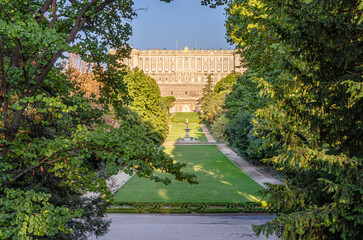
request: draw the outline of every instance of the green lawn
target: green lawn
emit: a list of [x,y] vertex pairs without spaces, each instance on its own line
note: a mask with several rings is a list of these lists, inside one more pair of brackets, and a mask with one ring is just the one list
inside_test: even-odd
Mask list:
[[197,175],[199,183],[198,185],[191,185],[184,182],[182,183],[174,181],[168,186],[135,176],[130,179],[126,184],[115,193],[115,200],[119,202],[214,202],[257,202],[261,200],[257,193],[262,187],[246,175],[223,155],[215,145],[195,145],[193,146],[172,146],[166,147],[165,151],[173,156],[176,161],[187,163],[187,167],[184,171],[193,173]]
[[199,114],[196,112],[176,112],[173,117],[172,122],[179,123],[185,123],[188,118],[188,123],[200,123]]
[[[172,124],[171,126],[171,130],[166,140],[166,142],[174,142],[179,139],[185,137],[185,131],[186,125],[184,124]],[[191,129],[189,133],[190,137],[192,137],[200,141],[201,142],[208,142],[204,134],[200,125],[198,124],[189,124],[189,128]]]

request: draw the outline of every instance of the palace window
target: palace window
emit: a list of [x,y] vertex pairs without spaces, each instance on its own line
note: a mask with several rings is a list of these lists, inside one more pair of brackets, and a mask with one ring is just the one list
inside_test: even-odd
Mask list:
[[187,95],[188,93],[186,90],[185,94]]
[[173,91],[171,91],[171,95],[173,95]]

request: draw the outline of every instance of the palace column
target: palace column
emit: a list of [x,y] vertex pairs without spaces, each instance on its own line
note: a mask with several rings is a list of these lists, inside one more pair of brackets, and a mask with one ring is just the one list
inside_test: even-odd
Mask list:
[[222,63],[221,68],[221,72],[224,72],[224,57],[222,55]]
[[175,56],[175,72],[179,71],[178,70],[178,58],[179,57]]
[[211,71],[211,57],[208,57],[208,73],[212,72]]

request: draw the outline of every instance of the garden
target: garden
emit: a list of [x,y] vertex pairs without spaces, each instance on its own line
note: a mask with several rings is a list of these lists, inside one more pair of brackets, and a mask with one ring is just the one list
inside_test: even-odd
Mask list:
[[[219,151],[218,147],[214,145],[175,145],[171,146],[166,146],[164,152],[170,155],[177,162],[186,164],[185,172],[197,175],[198,185],[192,185],[172,180],[171,184],[166,185],[135,176],[123,185],[114,195],[114,206],[107,211],[112,212],[188,212],[192,211],[205,212],[239,212],[262,211],[261,204],[263,199],[259,193],[263,188],[243,172]],[[166,142],[170,142],[183,136],[185,125],[173,124]],[[191,136],[195,137],[203,142],[207,142],[199,124],[197,125],[189,125],[192,129]],[[157,171],[156,175],[162,177],[166,175],[171,179],[174,176]]]

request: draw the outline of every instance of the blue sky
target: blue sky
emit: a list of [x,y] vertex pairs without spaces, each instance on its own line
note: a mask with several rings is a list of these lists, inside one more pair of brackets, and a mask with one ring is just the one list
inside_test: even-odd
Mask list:
[[234,48],[226,42],[224,22],[225,23],[224,7],[219,7],[212,9],[205,6],[201,6],[200,0],[175,0],[170,3],[161,2],[160,0],[134,0],[136,9],[144,8],[145,10],[138,11],[138,17],[131,22],[133,29],[133,36],[130,38],[134,48],[145,49],[150,48],[159,48],[176,49],[176,39],[178,43],[178,49],[183,49],[186,45],[192,49],[195,47],[195,40],[197,40],[197,47],[204,49],[221,48],[225,49]]

